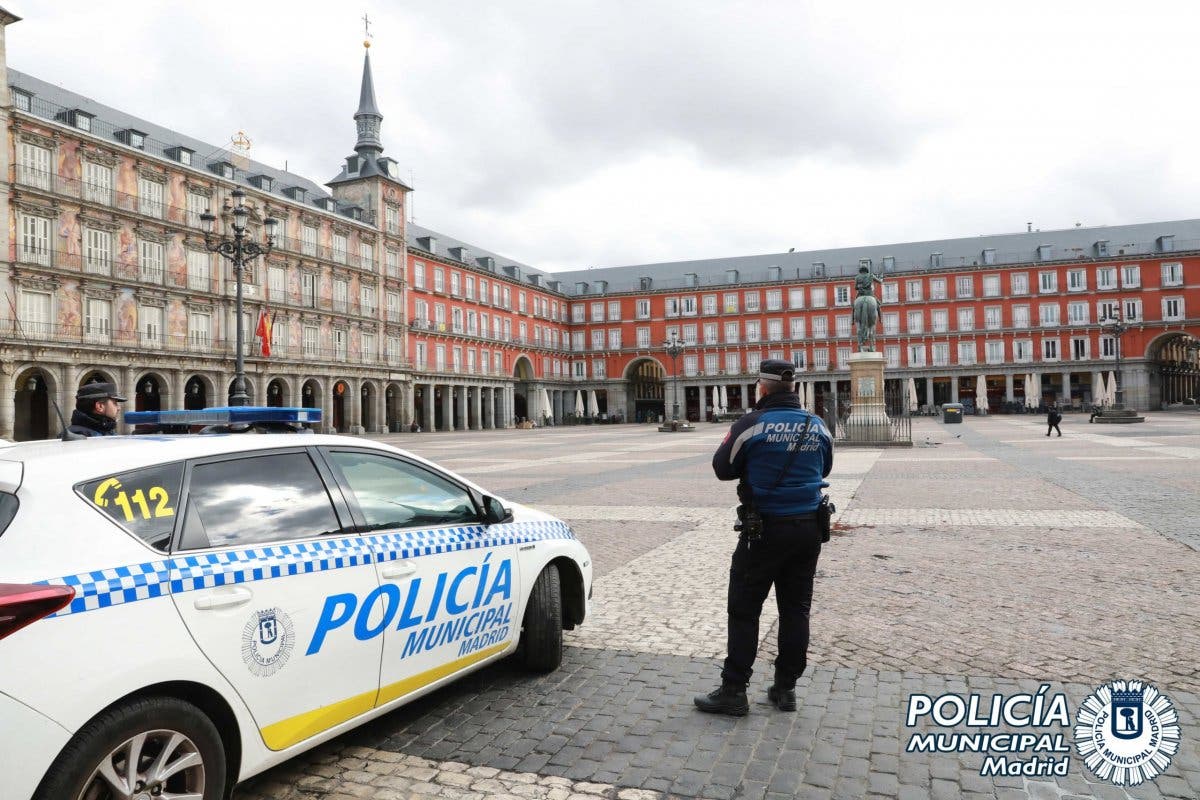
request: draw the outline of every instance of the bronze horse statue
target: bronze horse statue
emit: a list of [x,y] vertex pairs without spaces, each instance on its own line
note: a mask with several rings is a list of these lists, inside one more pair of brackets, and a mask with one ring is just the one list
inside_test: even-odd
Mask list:
[[883,283],[881,278],[871,273],[865,265],[860,267],[855,283],[858,295],[853,306],[853,320],[857,330],[859,352],[875,352],[875,332],[879,317],[880,304],[873,291],[874,282]]

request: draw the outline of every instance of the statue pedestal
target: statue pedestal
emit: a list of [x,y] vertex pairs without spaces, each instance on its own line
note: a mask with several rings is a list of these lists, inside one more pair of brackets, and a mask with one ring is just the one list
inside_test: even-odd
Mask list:
[[851,381],[851,411],[844,423],[845,433],[844,443],[888,445],[892,440],[891,423],[886,413],[884,393],[884,374],[885,358],[881,352],[860,352],[850,355],[849,362]]

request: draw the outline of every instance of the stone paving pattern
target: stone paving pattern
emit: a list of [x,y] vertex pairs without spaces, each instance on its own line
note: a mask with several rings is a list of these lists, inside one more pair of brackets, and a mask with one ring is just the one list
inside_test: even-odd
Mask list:
[[[968,418],[962,426],[916,419],[912,451],[839,451],[831,488],[842,514],[819,563],[809,670],[798,686],[799,712],[783,715],[764,703],[777,616],[768,599],[750,716],[737,720],[698,714],[689,698],[715,685],[724,643],[724,598],[732,538],[733,486],[713,479],[709,459],[726,426],[702,426],[691,434],[659,434],[642,425],[381,437],[445,465],[515,501],[532,503],[570,521],[593,552],[597,574],[593,612],[584,627],[568,633],[564,666],[549,676],[531,676],[502,661],[288,762],[239,788],[238,799],[401,797],[643,798],[669,796],[711,798],[1200,798],[1200,540],[1194,520],[1200,517],[1200,417],[1152,413],[1147,424],[1098,434],[1068,415],[1063,438],[1046,439],[1038,417]],[[1098,684],[1116,678],[1143,678],[1162,688],[1179,708],[1184,742],[1166,775],[1130,790],[1095,782],[1075,755],[1068,778],[985,778],[978,775],[982,755],[907,754],[903,716],[910,693],[1035,691],[1043,681],[1071,696],[1071,709]]]

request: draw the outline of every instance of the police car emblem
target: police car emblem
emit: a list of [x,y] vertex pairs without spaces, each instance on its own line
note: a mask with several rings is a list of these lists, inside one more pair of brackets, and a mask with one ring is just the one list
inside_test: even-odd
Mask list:
[[279,608],[272,608],[253,613],[243,629],[242,640],[242,657],[252,674],[262,677],[268,677],[278,672],[288,661],[295,644],[294,629],[289,616]]
[[1170,700],[1153,686],[1139,681],[1114,681],[1100,687],[1084,701],[1078,712],[1074,732],[1076,748],[1090,770],[1098,777],[1118,785],[1137,785],[1154,778],[1165,770],[1180,746],[1180,731],[1177,712]]

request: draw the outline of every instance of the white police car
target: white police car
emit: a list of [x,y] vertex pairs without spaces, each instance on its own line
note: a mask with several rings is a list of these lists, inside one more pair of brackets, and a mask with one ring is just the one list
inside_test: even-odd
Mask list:
[[[50,800],[215,800],[227,796],[235,783],[512,652],[533,670],[552,671],[561,661],[562,631],[584,621],[591,589],[590,556],[565,522],[490,496],[471,482],[385,444],[346,437],[284,434],[183,436],[149,435],[22,443],[0,447],[0,798]],[[317,409],[225,409],[203,413],[162,412],[161,422],[187,423],[254,418],[318,421]]]

